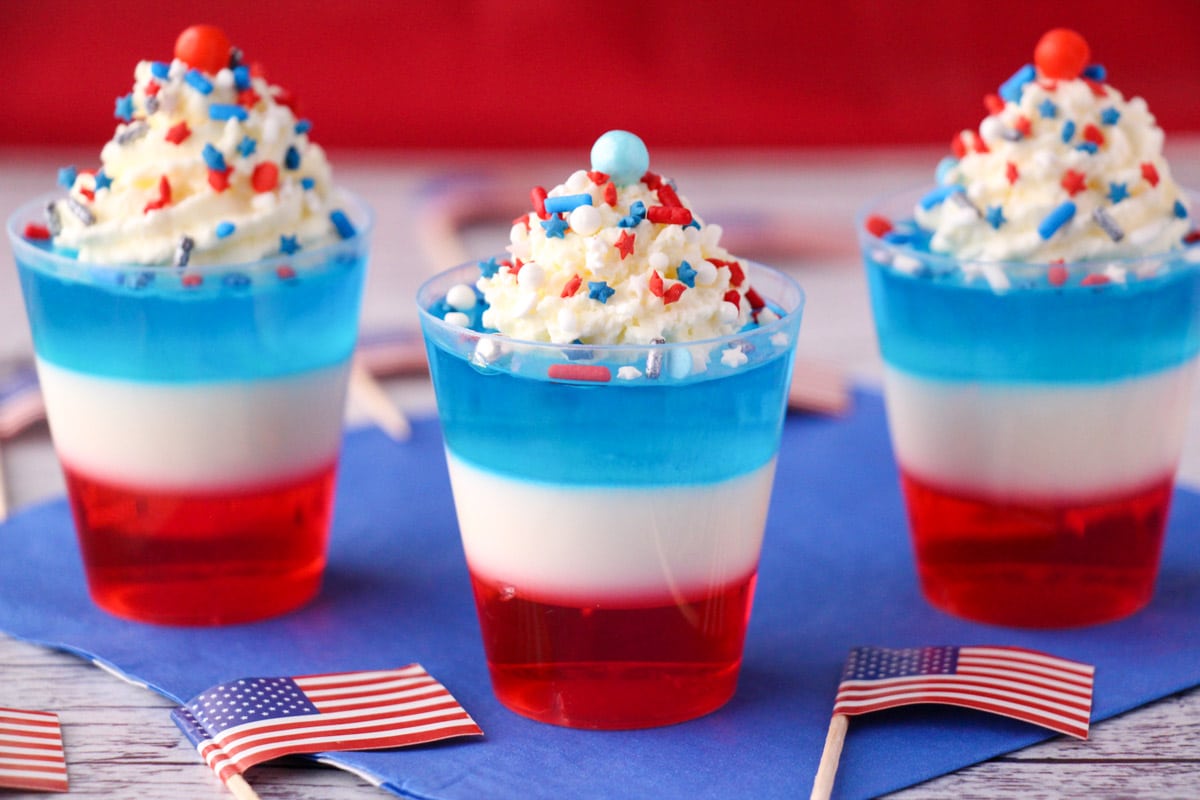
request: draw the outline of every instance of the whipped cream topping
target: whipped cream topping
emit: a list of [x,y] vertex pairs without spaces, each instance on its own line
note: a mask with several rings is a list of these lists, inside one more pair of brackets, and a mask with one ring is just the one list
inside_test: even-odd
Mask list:
[[[1142,98],[1127,98],[1105,81],[1105,69],[1095,64],[1065,73],[1052,62],[1046,62],[1039,43],[1038,66],[1026,65],[985,101],[991,111],[975,131],[964,131],[951,142],[955,153],[938,167],[939,187],[924,197],[914,212],[918,225],[932,232],[930,249],[966,259],[1033,262],[1074,261],[1156,254],[1178,248],[1191,227],[1188,197],[1175,182],[1163,154],[1164,135]],[[1070,43],[1088,54],[1081,37]],[[1047,37],[1072,33],[1054,30]]]
[[60,182],[68,187],[68,196],[47,207],[48,227],[58,248],[75,251],[79,260],[111,264],[178,265],[250,261],[329,241],[352,232],[348,219],[337,210],[339,202],[324,151],[307,136],[311,124],[294,116],[289,94],[240,62],[234,49],[228,65],[211,74],[178,59],[168,62],[141,61],[135,69],[133,91],[115,102],[118,123],[113,137],[102,149],[100,170],[60,169]]
[[730,255],[720,244],[721,226],[702,222],[669,180],[648,171],[644,144],[631,134],[615,131],[602,136],[593,150],[593,170],[580,170],[549,191],[533,189],[534,210],[516,220],[510,233],[509,260],[483,262],[477,287],[488,307],[482,312],[482,325],[512,338],[555,343],[638,344],[702,340],[731,334],[750,322],[763,303],[749,286],[747,263]]

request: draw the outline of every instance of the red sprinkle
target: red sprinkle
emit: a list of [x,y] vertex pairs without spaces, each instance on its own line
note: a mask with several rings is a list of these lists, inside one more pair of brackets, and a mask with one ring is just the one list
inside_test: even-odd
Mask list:
[[608,174],[598,171],[592,170],[587,172],[588,177],[594,185],[599,186],[603,185],[609,180],[610,176]]
[[564,298],[574,296],[580,287],[582,282],[581,278],[578,274],[574,274],[567,282],[564,287],[560,296]]
[[963,140],[962,133],[961,133],[954,136],[951,141],[951,150],[954,157],[961,160],[966,154],[966,146]]
[[1021,133],[1025,137],[1031,136],[1032,132],[1032,126],[1030,120],[1023,115],[1020,115],[1014,123],[1014,129]]
[[277,86],[273,88],[273,98],[276,103],[287,107],[292,110],[295,115],[299,116],[299,103],[297,97],[288,89]]
[[513,225],[523,225],[527,231],[531,230],[530,229],[530,221],[527,214],[519,217],[513,220]]
[[745,291],[745,296],[754,311],[757,311],[765,307],[765,302],[755,289],[749,288]]
[[977,131],[972,131],[970,132],[972,139],[972,146],[975,151],[979,153],[988,153],[991,151]]
[[621,254],[621,261],[633,252],[635,243],[636,236],[624,230],[618,240],[614,245]]
[[50,232],[47,226],[36,223],[30,222],[25,225],[23,232],[24,238],[31,240],[47,240],[51,238]]
[[1061,286],[1068,280],[1068,271],[1063,265],[1054,265],[1049,267],[1047,274],[1047,278],[1050,284],[1054,286]]
[[572,381],[610,382],[611,378],[611,372],[607,367],[600,365],[574,364],[552,364],[548,369],[548,377],[552,379]]
[[[524,265],[524,262],[518,258],[514,258],[511,264],[509,264],[510,274],[515,277],[517,276]],[[508,262],[501,262],[502,264]]]
[[171,202],[171,187],[167,177],[164,174],[160,179],[158,186],[159,196],[158,198],[147,203],[144,209],[144,213],[163,208]]
[[223,170],[219,170],[209,169],[207,180],[213,190],[220,193],[226,190],[229,185],[229,176],[232,170],[231,166]]
[[666,206],[678,207],[683,206],[675,190],[668,183],[662,183],[656,191],[657,196],[661,203]]
[[730,289],[723,295],[723,301],[728,302],[740,307],[741,294],[735,289]]
[[249,110],[253,108],[261,99],[260,95],[252,88],[247,88],[239,91],[237,98],[237,104]]
[[531,198],[533,207],[538,217],[543,220],[549,219],[549,215],[545,209],[545,200],[547,197],[547,192],[542,186],[535,186],[531,191]]
[[744,272],[739,264],[735,261],[727,261],[726,265],[730,271],[731,276],[730,281],[731,286],[738,287],[742,284],[745,278]]
[[276,274],[280,279],[289,280],[296,277],[296,272],[290,265],[281,265],[276,270]]
[[677,301],[686,290],[687,286],[681,282],[672,285],[662,294],[664,305],[668,305]]
[[184,287],[195,288],[203,283],[203,276],[196,274],[187,274],[182,277],[181,281]]
[[1105,143],[1105,138],[1103,132],[1094,124],[1089,123],[1084,129],[1081,136],[1086,140],[1100,146]]
[[984,96],[984,103],[985,107],[992,116],[999,113],[1005,108],[1005,102],[996,93],[991,93]]
[[1089,87],[1095,97],[1100,98],[1107,96],[1107,88],[1100,82],[1090,79],[1085,78],[1084,81]]
[[1200,229],[1190,231],[1183,239],[1183,242],[1190,245],[1200,242]]
[[166,140],[176,145],[180,144],[190,136],[191,132],[189,127],[185,120],[169,128],[164,136]]
[[94,190],[85,187],[79,189],[80,194],[82,194],[89,202],[93,202],[95,198]]
[[662,276],[657,271],[653,271],[649,280],[648,287],[652,295],[659,297],[663,297],[664,293],[664,289]]
[[877,238],[881,238],[894,229],[890,220],[881,215],[874,214],[867,217],[863,225],[869,233]]
[[1018,168],[1014,162],[1008,161],[1006,167],[1006,176],[1010,185],[1015,183],[1019,177],[1019,172]]
[[156,96],[159,92],[161,88],[160,84],[154,81],[149,81],[145,90],[145,94],[150,97]]
[[1145,162],[1141,164],[1141,172],[1143,177],[1152,187],[1156,187],[1158,184],[1160,179],[1156,167],[1150,162]]
[[651,191],[657,191],[662,184],[662,177],[650,171],[648,171],[641,177],[641,182],[647,186]]
[[610,182],[606,184],[604,191],[604,201],[611,207],[615,207],[617,203],[617,189],[614,183]]
[[1108,277],[1101,274],[1093,273],[1086,276],[1080,283],[1083,286],[1094,286],[1103,285],[1109,283],[1110,281]]
[[272,162],[267,161],[256,164],[251,177],[251,182],[255,191],[261,193],[271,191],[276,187],[278,179],[278,166]]
[[1086,174],[1074,170],[1068,169],[1064,174],[1060,184],[1067,192],[1070,197],[1073,197],[1086,189]]
[[651,206],[646,211],[646,219],[653,223],[687,225],[693,221],[691,210],[678,206],[665,206]]

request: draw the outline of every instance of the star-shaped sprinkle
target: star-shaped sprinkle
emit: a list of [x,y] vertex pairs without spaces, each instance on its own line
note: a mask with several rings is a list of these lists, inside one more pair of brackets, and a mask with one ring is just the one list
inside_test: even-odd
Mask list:
[[634,251],[635,235],[627,231],[623,231],[617,241],[614,245],[620,253],[622,261]]
[[1056,118],[1058,109],[1056,104],[1048,98],[1043,100],[1038,109],[1042,118],[1049,119]]
[[130,93],[118,98],[115,103],[114,116],[126,122],[131,121],[133,114],[133,95]]
[[615,293],[615,290],[608,286],[607,281],[589,281],[588,284],[589,289],[588,294],[589,298],[598,301],[603,304],[606,304],[608,299]]
[[697,271],[686,260],[681,262],[677,270],[677,277],[682,283],[690,288],[694,288]]
[[1073,197],[1086,189],[1086,175],[1075,170],[1067,169],[1061,181],[1061,185],[1067,192],[1069,197]]
[[1004,216],[1001,205],[989,206],[985,213],[985,218],[988,223],[994,229],[998,229],[1007,221]]
[[561,239],[565,238],[565,232],[569,227],[567,221],[558,214],[552,214],[548,219],[539,221],[544,230],[547,238],[557,238]]
[[107,175],[103,169],[101,169],[94,174],[94,190],[98,191],[102,189],[110,188],[113,180]]
[[494,256],[485,260],[479,261],[479,266],[482,278],[492,278],[497,274],[501,265]]
[[295,235],[281,235],[280,240],[280,251],[282,254],[289,255],[296,253],[301,248]]
[[73,166],[66,166],[58,169],[57,174],[57,181],[58,185],[68,189],[72,187],[77,177],[77,169]]
[[168,129],[164,135],[165,140],[177,145],[186,140],[190,136],[191,131],[186,121],[182,121]]
[[1108,199],[1114,204],[1118,203],[1129,196],[1128,187],[1126,183],[1111,182],[1109,185]]
[[239,154],[243,157],[249,157],[255,152],[257,145],[256,140],[249,136],[244,136],[237,147]]
[[1119,110],[1113,107],[1109,107],[1102,110],[1100,114],[1101,123],[1105,125],[1115,125],[1119,120],[1121,115]]

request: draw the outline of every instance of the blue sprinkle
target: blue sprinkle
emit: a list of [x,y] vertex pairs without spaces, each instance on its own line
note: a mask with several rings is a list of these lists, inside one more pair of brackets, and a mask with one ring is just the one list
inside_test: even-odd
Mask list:
[[686,260],[682,261],[677,269],[677,278],[684,284],[690,288],[694,288],[697,271]]
[[221,239],[226,238],[234,233],[236,226],[232,223],[227,221],[223,221],[218,223],[215,229],[216,236]]
[[224,276],[222,282],[227,286],[236,289],[242,289],[250,285],[251,281],[250,277],[242,273],[234,272]]
[[639,200],[630,205],[630,213],[618,221],[618,227],[629,228],[636,227],[640,222],[644,220],[646,213],[646,208],[645,203]]
[[329,217],[341,239],[349,239],[356,235],[356,229],[347,216],[342,210],[338,209],[330,213]]
[[297,236],[293,235],[281,235],[280,240],[280,252],[285,255],[292,255],[302,248],[298,242]]
[[312,122],[307,119],[301,119],[295,124],[294,129],[296,135],[302,135],[308,133],[312,127]]
[[77,176],[77,169],[73,166],[66,166],[58,169],[57,176],[57,184],[65,188],[70,189],[73,185]]
[[1095,142],[1087,141],[1076,145],[1077,150],[1086,152],[1095,155],[1098,151],[1098,146]]
[[155,61],[150,64],[151,73],[156,79],[163,80],[169,78],[170,70],[170,64],[163,62]]
[[1090,64],[1083,69],[1082,76],[1089,79],[1100,82],[1105,81],[1107,76],[1106,69],[1102,64]]
[[1176,200],[1173,207],[1173,212],[1175,217],[1183,219],[1188,217],[1188,210],[1180,200]]
[[239,90],[244,90],[250,88],[251,84],[251,78],[249,68],[243,65],[235,66],[232,71],[236,88]]
[[300,165],[301,161],[301,157],[299,152],[294,146],[290,146],[286,152],[284,162],[286,168],[293,170],[297,169]]
[[952,156],[946,156],[938,162],[935,172],[935,182],[940,186],[949,185],[947,174],[955,167],[960,162]]
[[598,301],[603,304],[606,304],[608,299],[615,293],[615,290],[608,286],[607,281],[588,281],[589,291],[589,298]]
[[895,230],[891,230],[882,237],[885,242],[896,244],[908,244],[914,240],[913,234],[902,232]]
[[197,91],[204,95],[212,93],[213,87],[211,83],[202,73],[195,69],[190,69],[185,73],[184,80],[187,84]]
[[97,191],[104,189],[110,188],[112,183],[112,178],[108,177],[102,167],[94,176],[94,190]]
[[649,154],[644,142],[634,134],[619,129],[607,132],[598,138],[592,148],[590,156],[592,169],[609,175],[616,185],[621,186],[634,184],[639,181],[649,168]]
[[988,207],[985,214],[985,219],[994,229],[998,229],[1007,221],[1003,214],[1002,207],[998,205]]
[[212,103],[209,108],[209,116],[211,120],[222,121],[233,119],[243,121],[248,118],[248,111],[240,105],[234,104]]
[[501,266],[495,257],[492,257],[478,262],[482,278],[491,278],[495,276]]
[[692,221],[682,227],[685,229],[689,228],[693,228],[697,230],[701,230],[701,226],[697,219],[693,215]]
[[253,154],[256,150],[257,146],[257,141],[249,136],[244,136],[238,146],[238,151],[240,155],[247,158]]
[[999,87],[998,93],[1001,98],[1009,102],[1019,103],[1024,86],[1036,79],[1036,71],[1033,65],[1027,63]]
[[133,114],[133,97],[131,93],[117,98],[114,111],[114,116],[126,122],[131,121]]
[[920,206],[925,210],[929,210],[943,202],[952,194],[965,191],[963,187],[954,183],[953,185],[941,186],[932,190],[922,197],[919,202]]
[[1102,110],[1100,116],[1102,124],[1109,125],[1114,125],[1119,121],[1121,114],[1119,110],[1113,107],[1109,107]]
[[1129,196],[1128,187],[1126,183],[1111,182],[1109,186],[1108,198],[1114,205]]
[[1073,137],[1076,130],[1076,126],[1074,122],[1068,119],[1063,126],[1061,134],[1062,143],[1068,143]]
[[202,157],[209,169],[219,172],[224,172],[226,168],[226,163],[222,153],[210,143],[206,143],[202,151]]
[[1070,201],[1065,201],[1042,220],[1038,227],[1038,233],[1043,240],[1047,240],[1056,233],[1059,229],[1073,218],[1076,212],[1076,205]]
[[546,212],[551,214],[562,213],[568,213],[578,207],[584,205],[592,205],[592,199],[590,194],[583,193],[581,194],[547,197],[544,202],[544,207]]
[[1054,119],[1057,115],[1058,107],[1053,101],[1046,97],[1039,106],[1039,113],[1043,119]]
[[567,221],[557,214],[552,214],[549,219],[540,221],[540,223],[544,230],[547,238],[557,238],[561,239],[565,238],[565,232],[569,227]]
[[306,190],[310,190],[314,188],[315,184],[315,179],[311,177],[305,177],[300,180],[302,188]]

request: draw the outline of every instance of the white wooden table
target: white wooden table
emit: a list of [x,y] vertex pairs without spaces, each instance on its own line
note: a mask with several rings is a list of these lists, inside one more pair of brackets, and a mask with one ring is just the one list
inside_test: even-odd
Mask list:
[[[728,222],[727,244],[739,254],[788,269],[798,276],[809,293],[800,350],[835,364],[867,383],[876,380],[879,366],[850,222],[857,207],[876,193],[928,181],[941,150],[908,151],[652,154],[652,167],[676,179],[683,192],[708,220]],[[0,635],[0,705],[58,711],[63,722],[73,798],[201,800],[229,797],[167,718],[172,703],[145,689],[130,685],[82,660]],[[513,202],[495,214],[502,221],[523,213],[529,186],[554,184],[581,165],[582,153],[498,154],[332,154],[338,180],[364,195],[380,215],[362,319],[365,331],[416,324],[413,293],[424,276],[459,259],[487,254],[501,245],[507,226],[466,230],[458,242],[419,233],[429,198],[453,198],[451,177],[489,175]],[[894,795],[899,798],[1200,797],[1200,689],[1195,689],[1095,725],[1088,743],[1060,738],[950,774]],[[354,775],[335,769],[285,763],[257,766],[248,777],[262,798],[339,800],[391,796]],[[0,444],[10,505],[16,508],[62,493],[62,483],[44,424]],[[6,218],[15,206],[52,188],[58,165],[92,166],[94,152],[0,151],[0,216]],[[0,360],[27,357],[31,350],[7,239],[0,246]],[[407,379],[387,384],[394,401],[411,413],[429,413],[434,406],[426,380]],[[1190,186],[1200,186],[1200,141],[1174,142],[1168,152],[1178,176]],[[1194,413],[1180,478],[1200,486],[1200,413]],[[747,209],[771,223],[762,230],[744,222]]]

